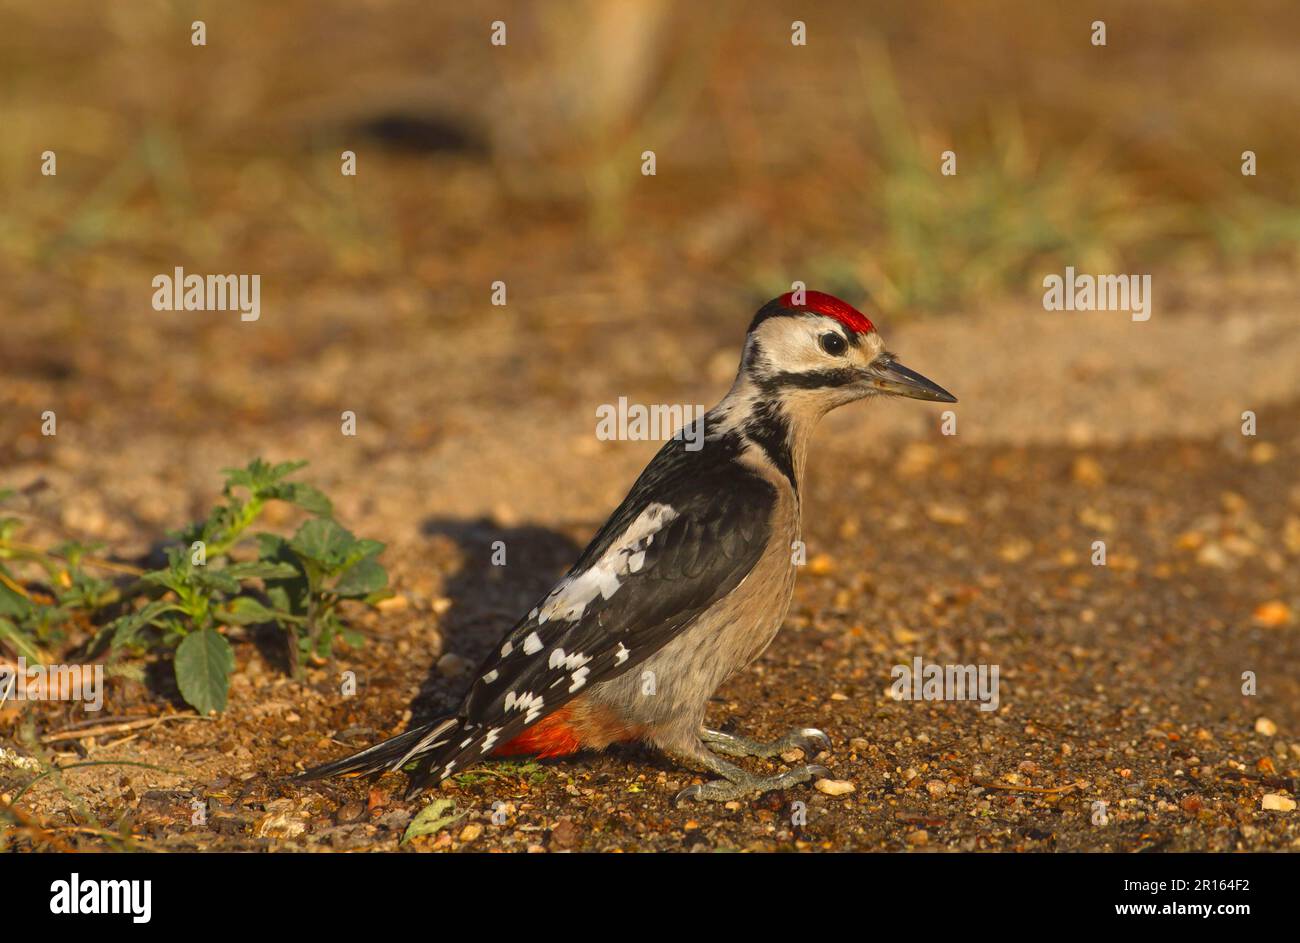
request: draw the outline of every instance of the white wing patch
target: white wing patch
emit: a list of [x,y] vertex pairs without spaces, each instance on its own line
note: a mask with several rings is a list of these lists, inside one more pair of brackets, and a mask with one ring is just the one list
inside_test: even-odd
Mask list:
[[590,662],[591,657],[579,652],[567,654],[562,647],[556,647],[552,652],[547,666],[552,669],[563,667],[567,670],[575,670]]
[[526,711],[525,721],[531,724],[539,717],[544,705],[543,696],[525,692],[521,695],[517,695],[513,690],[507,694],[504,706],[505,710],[521,710]]
[[481,752],[485,754],[489,753],[497,742],[500,732],[502,728],[498,727],[494,727],[489,730],[484,739],[482,746]]
[[585,685],[587,676],[590,670],[588,667],[581,667],[572,673],[572,683],[568,690],[571,693],[575,692]]
[[569,688],[569,693],[575,692],[585,685],[587,676],[590,670],[586,665],[591,661],[591,657],[580,652],[566,653],[563,648],[557,646],[551,653],[548,664],[549,669],[562,668],[572,672],[571,677],[572,684]]
[[621,665],[626,661],[630,655],[630,652],[621,641],[615,653],[615,665]]
[[617,592],[624,578],[641,570],[645,562],[646,551],[659,531],[679,515],[672,507],[661,503],[649,504],[628,528],[591,567],[560,582],[541,605],[530,614],[541,625],[549,620],[574,621],[582,618],[587,606],[599,596],[607,600]]

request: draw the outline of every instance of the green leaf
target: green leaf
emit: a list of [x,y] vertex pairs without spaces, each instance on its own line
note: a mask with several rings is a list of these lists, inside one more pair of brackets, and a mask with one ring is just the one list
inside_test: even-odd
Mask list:
[[438,799],[420,811],[408,825],[401,840],[402,845],[416,837],[434,833],[464,817],[468,812],[454,813],[455,803],[448,799]]
[[33,611],[34,607],[32,602],[25,596],[13,590],[5,582],[0,582],[0,616],[6,616],[21,620],[27,618]]
[[72,571],[71,576],[71,586],[66,588],[56,585],[54,589],[60,605],[75,608],[94,610],[119,600],[120,594],[112,583],[92,576],[82,571]]
[[106,625],[96,637],[92,646],[92,651],[97,649],[103,637],[111,637],[111,646],[114,651],[122,649],[129,649],[139,644],[139,632],[144,628],[146,623],[138,619],[136,613],[130,613],[114,620]]
[[74,569],[80,566],[84,556],[97,553],[104,549],[106,545],[102,542],[83,543],[75,540],[68,540],[55,545],[48,551],[52,556],[63,558],[66,562],[68,567]]
[[290,549],[302,557],[317,563],[328,571],[332,571],[341,565],[357,542],[351,533],[331,519],[323,518],[314,518],[305,522],[298,530],[289,544]]
[[296,505],[313,514],[324,517],[329,517],[333,513],[332,503],[323,492],[311,485],[299,482],[283,482],[267,490],[264,497],[286,501]]
[[8,643],[18,655],[24,658],[30,663],[36,665],[44,663],[45,657],[40,650],[30,638],[8,619],[0,618],[0,642]]
[[240,581],[255,578],[266,580],[292,578],[299,575],[299,570],[290,563],[265,560],[260,560],[233,564],[223,571]]
[[[289,587],[278,584],[267,588],[267,596],[275,610],[284,613],[294,613],[296,619],[306,609],[305,594],[305,589],[301,590],[296,597],[291,594]],[[299,603],[295,603],[295,598],[299,599]]]
[[286,614],[277,612],[265,606],[257,600],[250,597],[241,596],[233,599],[225,606],[217,609],[214,616],[222,623],[242,625],[281,621]]
[[370,558],[365,558],[349,567],[334,586],[334,592],[343,597],[362,597],[381,590],[387,586],[388,576],[385,569],[377,562]]
[[227,640],[218,632],[210,628],[190,633],[180,644],[175,655],[175,673],[182,696],[204,716],[214,711],[223,711],[227,703],[229,677],[235,666],[234,654]]
[[226,468],[221,470],[226,476],[226,489],[227,493],[235,487],[244,487],[252,494],[259,494],[274,486],[288,475],[306,465],[306,461],[287,462],[271,465],[260,458],[256,458],[243,469]]
[[238,580],[226,570],[211,568],[204,566],[195,568],[191,577],[192,583],[206,595],[210,596],[216,593],[232,595],[239,593],[241,588]]

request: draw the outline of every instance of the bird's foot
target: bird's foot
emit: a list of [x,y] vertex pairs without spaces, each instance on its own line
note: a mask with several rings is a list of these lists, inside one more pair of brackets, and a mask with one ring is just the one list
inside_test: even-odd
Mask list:
[[727,778],[690,786],[680,791],[675,798],[675,802],[691,799],[714,801],[728,801],[773,791],[782,790],[817,779],[829,777],[830,771],[819,765],[802,765],[778,774],[765,776],[750,773],[737,767],[719,770]]
[[701,731],[701,739],[712,752],[731,757],[757,757],[766,758],[780,755],[796,748],[801,749],[807,758],[813,758],[821,751],[830,749],[831,741],[825,733],[815,728],[794,728],[782,737],[772,741],[758,741],[706,728]]

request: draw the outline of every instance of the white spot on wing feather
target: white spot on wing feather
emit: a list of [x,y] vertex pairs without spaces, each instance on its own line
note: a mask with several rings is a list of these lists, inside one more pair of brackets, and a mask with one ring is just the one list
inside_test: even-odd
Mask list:
[[578,651],[568,655],[562,647],[556,647],[551,653],[548,664],[548,668],[555,669],[563,666],[567,670],[572,670],[583,666],[591,661],[590,657]]
[[541,695],[535,695],[530,692],[524,692],[521,696],[512,691],[507,694],[504,706],[506,711],[515,710],[521,710],[526,711],[526,722],[531,723],[538,718],[545,703]]
[[644,568],[647,548],[653,540],[654,535],[679,515],[673,508],[663,503],[652,503],[646,507],[636,519],[588,569],[561,581],[536,610],[537,623],[542,624],[549,620],[576,621],[582,617],[587,606],[598,597],[609,599],[618,591],[624,578]]

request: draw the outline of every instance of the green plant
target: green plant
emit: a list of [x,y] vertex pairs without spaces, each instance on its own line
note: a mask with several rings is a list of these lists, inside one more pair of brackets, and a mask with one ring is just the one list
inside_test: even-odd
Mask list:
[[[61,643],[65,639],[67,626],[84,613],[101,609],[119,600],[119,592],[114,585],[87,572],[83,565],[100,547],[68,540],[45,551],[17,540],[22,521],[15,517],[0,517],[0,640],[31,663],[42,663],[47,659],[43,648]],[[28,589],[17,578],[15,566],[28,562],[40,570],[45,579],[41,590]],[[13,495],[12,491],[0,492],[0,503]]]
[[420,811],[407,826],[400,843],[405,844],[413,838],[433,834],[463,818],[469,811],[456,812],[454,801],[447,799],[437,799]]
[[[108,563],[135,576],[130,584],[120,587],[86,573],[86,565],[107,565],[90,557],[95,548],[68,543],[47,551],[16,541],[17,518],[0,519],[0,639],[33,662],[46,660],[42,648],[65,640],[64,625],[75,619],[98,628],[88,649],[92,655],[108,647],[113,654],[175,649],[174,671],[182,697],[202,713],[224,710],[236,659],[223,631],[229,626],[276,624],[287,634],[291,670],[298,674],[301,657],[327,659],[337,640],[356,646],[363,638],[345,624],[338,611],[342,600],[375,600],[387,587],[387,573],[377,560],[385,545],[356,537],[334,520],[329,498],[311,485],[288,478],[306,462],[267,463],[258,458],[242,469],[227,469],[222,499],[205,518],[172,535],[175,542],[166,548],[167,565],[146,572]],[[271,501],[291,502],[311,515],[290,538],[251,529]],[[43,569],[50,588],[22,585],[3,561],[28,561]],[[117,617],[102,621],[104,613],[125,608]]]

